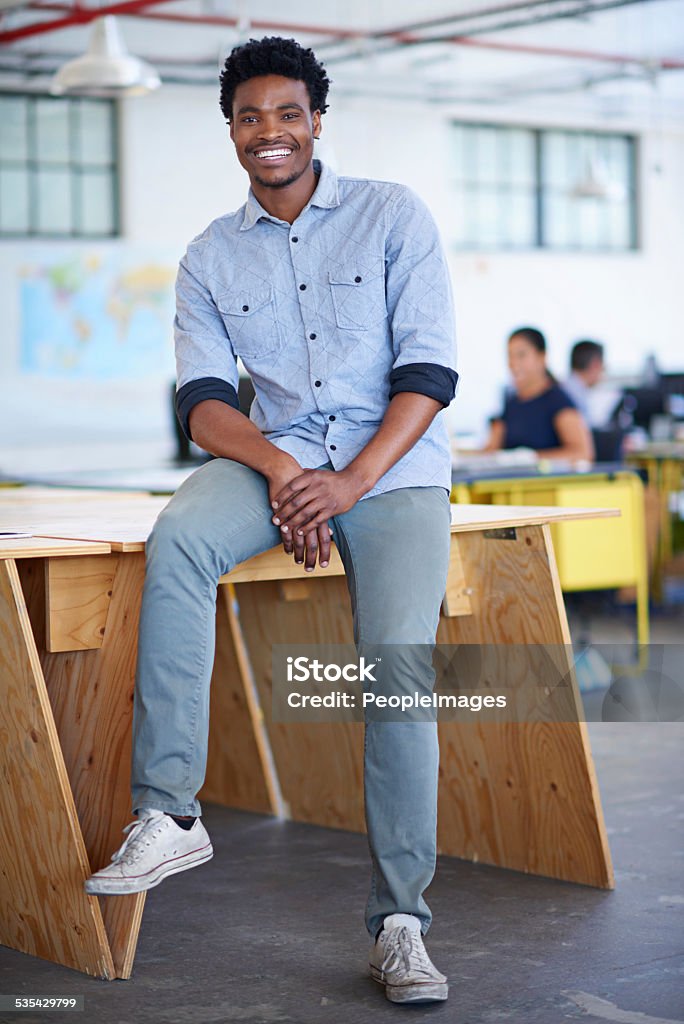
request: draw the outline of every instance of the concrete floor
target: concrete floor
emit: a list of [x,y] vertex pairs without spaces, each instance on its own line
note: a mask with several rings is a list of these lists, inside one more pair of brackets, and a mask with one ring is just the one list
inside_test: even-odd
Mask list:
[[[428,898],[435,917],[427,945],[438,967],[450,975],[450,1001],[442,1006],[403,1008],[388,1004],[380,987],[366,976],[367,942],[362,918],[369,872],[365,837],[206,806],[204,818],[217,852],[211,863],[167,880],[148,895],[133,976],[129,981],[105,982],[0,947],[0,993],[19,995],[84,995],[86,1012],[67,1016],[83,1023],[233,1024],[362,1024],[405,1017],[463,1024],[558,1024],[569,1021],[609,1021],[624,1024],[660,1024],[684,1021],[684,741],[681,723],[592,723],[589,728],[616,874],[616,890],[606,892],[442,857]],[[0,1021],[43,1021],[46,1014],[0,1014]]]

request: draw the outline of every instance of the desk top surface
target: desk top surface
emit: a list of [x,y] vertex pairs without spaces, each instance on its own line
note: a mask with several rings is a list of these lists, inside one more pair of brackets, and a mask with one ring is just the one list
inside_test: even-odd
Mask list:
[[467,484],[480,482],[518,480],[550,481],[556,478],[573,481],[581,481],[597,477],[614,477],[616,473],[636,473],[635,466],[620,462],[595,463],[585,469],[581,469],[544,462],[528,466],[502,465],[482,459],[478,462],[474,460],[455,466],[452,470],[452,484],[463,483]]
[[[21,554],[21,540],[7,541],[0,551],[0,557],[26,557],[39,546],[34,543],[40,537],[86,542],[96,542],[115,551],[141,551],[158,515],[170,498],[132,493],[83,492],[19,487],[0,490],[0,530],[16,530],[31,535],[26,542],[25,553]],[[620,515],[617,509],[606,508],[571,508],[527,506],[473,505],[452,505],[452,532],[456,533]],[[99,553],[75,548],[72,553]],[[8,544],[16,555],[4,552]],[[60,553],[56,545],[54,554]]]

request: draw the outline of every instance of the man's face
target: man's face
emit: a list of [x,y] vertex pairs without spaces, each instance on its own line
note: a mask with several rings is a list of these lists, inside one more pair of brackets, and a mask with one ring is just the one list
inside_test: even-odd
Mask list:
[[589,364],[585,373],[585,379],[588,386],[594,386],[599,383],[603,376],[604,372],[604,365],[602,357],[595,357]]
[[249,175],[251,182],[267,188],[283,188],[297,181],[308,168],[313,157],[313,137],[320,134],[320,112],[310,112],[310,99],[305,82],[277,75],[266,75],[253,78],[240,84],[235,91],[230,136],[234,143],[238,159]]

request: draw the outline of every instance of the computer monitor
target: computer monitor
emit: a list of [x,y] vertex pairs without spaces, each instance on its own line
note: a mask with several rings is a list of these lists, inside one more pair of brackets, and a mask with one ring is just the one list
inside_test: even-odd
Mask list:
[[623,421],[628,417],[632,418],[630,425],[640,427],[649,432],[652,418],[656,416],[661,416],[667,413],[666,404],[666,392],[659,386],[651,386],[647,387],[633,387],[625,388],[622,397],[612,418],[623,425],[628,425]]

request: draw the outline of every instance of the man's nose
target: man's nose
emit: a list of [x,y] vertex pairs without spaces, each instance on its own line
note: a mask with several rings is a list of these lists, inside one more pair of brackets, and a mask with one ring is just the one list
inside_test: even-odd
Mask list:
[[278,138],[282,133],[282,126],[277,122],[273,122],[263,121],[260,127],[259,132],[260,137],[267,139],[271,139]]

